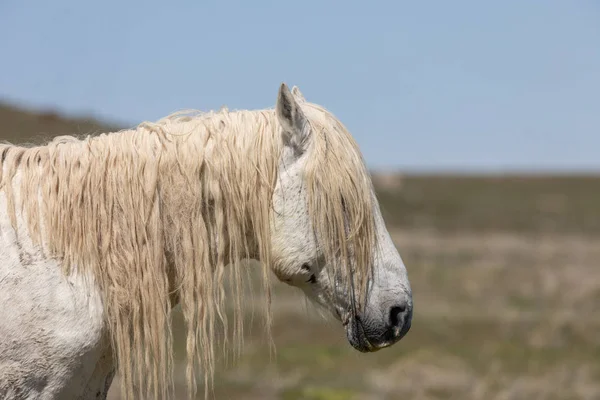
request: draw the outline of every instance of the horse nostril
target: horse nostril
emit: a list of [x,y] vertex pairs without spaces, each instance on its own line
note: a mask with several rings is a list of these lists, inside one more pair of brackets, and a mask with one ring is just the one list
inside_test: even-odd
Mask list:
[[391,308],[390,313],[390,322],[391,326],[395,328],[401,326],[403,323],[403,316],[406,310],[406,305],[399,305]]

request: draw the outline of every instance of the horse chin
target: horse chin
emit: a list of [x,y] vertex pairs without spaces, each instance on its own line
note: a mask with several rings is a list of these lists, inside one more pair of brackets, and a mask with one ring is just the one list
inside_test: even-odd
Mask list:
[[372,345],[367,338],[365,333],[364,328],[360,320],[356,317],[352,317],[345,326],[347,338],[352,347],[357,350],[364,353],[375,352],[381,348]]

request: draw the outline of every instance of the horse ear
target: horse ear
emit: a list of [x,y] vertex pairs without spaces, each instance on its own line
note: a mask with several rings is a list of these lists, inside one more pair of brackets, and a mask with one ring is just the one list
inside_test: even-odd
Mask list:
[[276,106],[276,114],[283,131],[283,140],[285,145],[294,148],[296,154],[302,154],[306,148],[308,138],[310,134],[310,128],[306,118],[300,107],[299,103],[286,84],[282,83],[279,90]]
[[306,101],[303,95],[300,90],[297,86],[293,86],[291,93],[293,94],[297,101],[301,103]]

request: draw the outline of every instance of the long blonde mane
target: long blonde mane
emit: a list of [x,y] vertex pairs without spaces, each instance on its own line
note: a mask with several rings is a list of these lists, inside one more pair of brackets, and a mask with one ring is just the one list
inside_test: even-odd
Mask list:
[[[168,398],[172,391],[172,335],[170,322],[173,305],[180,304],[186,325],[188,362],[186,372],[190,395],[196,395],[196,369],[202,367],[207,388],[212,378],[218,341],[228,324],[223,307],[225,299],[232,301],[235,312],[233,321],[234,345],[242,341],[241,297],[242,259],[255,258],[262,262],[264,288],[269,294],[271,204],[282,147],[281,133],[273,110],[230,112],[226,109],[219,112],[174,114],[155,123],[144,123],[133,129],[79,140],[71,137],[57,138],[45,146],[27,148],[0,144],[0,189],[5,191],[12,225],[17,230],[17,213],[22,212],[26,219],[30,236],[47,254],[60,260],[67,272],[74,268],[92,273],[102,292],[107,325],[118,365],[124,397]],[[305,178],[309,193],[309,209],[316,235],[326,256],[346,269],[352,268],[362,293],[370,269],[374,237],[371,183],[357,146],[341,123],[319,106],[305,102],[304,108],[314,132]],[[226,267],[232,269],[232,285],[227,291],[223,281]],[[267,312],[267,328],[271,320]]]

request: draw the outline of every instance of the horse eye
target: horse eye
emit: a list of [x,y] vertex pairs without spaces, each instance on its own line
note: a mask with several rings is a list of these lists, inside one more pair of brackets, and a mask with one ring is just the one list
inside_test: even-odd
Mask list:
[[[309,283],[313,284],[316,283],[316,276],[315,274],[311,274],[310,278],[305,282]],[[310,272],[311,270],[310,264],[306,263],[302,265],[301,269],[304,271]]]

